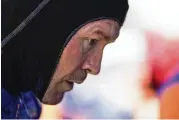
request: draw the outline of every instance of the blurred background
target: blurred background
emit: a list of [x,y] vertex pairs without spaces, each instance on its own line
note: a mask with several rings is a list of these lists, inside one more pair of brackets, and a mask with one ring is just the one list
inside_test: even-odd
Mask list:
[[129,0],[129,9],[125,23],[120,32],[120,35],[116,41],[116,42],[109,45],[105,47],[102,63],[101,70],[100,74],[96,76],[88,75],[87,80],[83,84],[79,85],[75,85],[74,89],[66,94],[62,102],[58,106],[63,109],[63,114],[65,118],[118,118],[122,119],[127,118],[148,118],[157,119],[159,115],[159,101],[156,97],[152,95],[146,98],[143,90],[141,86],[142,81],[149,76],[150,71],[147,66],[147,59],[149,50],[147,33],[152,33],[149,35],[159,36],[163,36],[159,38],[164,39],[170,41],[175,40],[179,40],[179,0]]

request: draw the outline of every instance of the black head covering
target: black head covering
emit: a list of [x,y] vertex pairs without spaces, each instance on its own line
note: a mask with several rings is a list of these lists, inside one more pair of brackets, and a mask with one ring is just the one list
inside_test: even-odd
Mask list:
[[[51,78],[56,67],[56,65],[59,60],[64,47],[69,41],[71,37],[75,32],[74,30],[78,28],[88,22],[94,20],[108,18],[114,19],[118,21],[122,25],[124,21],[128,8],[128,4],[127,0],[51,0],[38,14],[26,27],[13,38],[11,40],[2,50],[2,87],[8,90],[11,94],[17,95],[21,92],[29,91],[30,90],[34,92],[40,100],[41,100],[49,84]],[[6,36],[20,24],[38,5],[42,0],[3,0],[2,3],[2,39]]]

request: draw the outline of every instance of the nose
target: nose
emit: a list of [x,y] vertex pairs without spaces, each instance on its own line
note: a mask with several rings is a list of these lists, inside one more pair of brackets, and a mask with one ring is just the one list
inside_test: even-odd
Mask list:
[[97,54],[89,56],[84,63],[82,67],[82,69],[86,70],[88,73],[95,75],[99,74],[101,67],[102,55],[102,51],[101,54]]

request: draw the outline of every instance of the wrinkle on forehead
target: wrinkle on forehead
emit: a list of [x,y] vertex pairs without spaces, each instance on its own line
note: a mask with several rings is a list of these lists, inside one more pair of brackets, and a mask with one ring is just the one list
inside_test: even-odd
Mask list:
[[91,32],[92,33],[98,31],[99,31],[103,32],[104,36],[107,36],[112,40],[116,39],[118,35],[120,27],[118,23],[119,22],[117,22],[113,20],[104,19],[106,20],[101,20],[89,23],[82,27],[78,32],[83,33],[87,33]]
[[101,27],[99,28],[103,27],[100,25],[104,23],[108,24],[109,28],[111,26],[116,26],[116,28],[119,28],[119,24],[115,21],[113,20],[104,19],[106,20],[100,20],[89,23],[82,27],[85,32],[86,32],[91,29],[94,29],[94,27]]

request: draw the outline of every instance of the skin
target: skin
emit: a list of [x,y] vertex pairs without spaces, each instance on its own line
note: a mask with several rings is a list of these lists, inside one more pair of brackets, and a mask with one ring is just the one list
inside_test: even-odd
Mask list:
[[[152,64],[146,63],[148,67],[145,68],[146,74],[141,74],[145,76],[144,77],[141,83],[142,83],[142,89],[144,93],[143,99],[145,100],[143,101],[148,101],[155,98],[158,98],[159,102],[159,111],[158,118],[163,119],[178,119],[179,117],[179,83],[175,83],[174,85],[169,86],[164,90],[159,99],[154,88],[153,90],[149,85],[151,82],[153,71],[151,71],[150,66]],[[156,56],[154,60],[156,62],[155,65],[158,69],[158,72],[163,74],[157,74],[157,79],[158,77],[159,81],[158,83],[165,80],[166,76],[170,75],[170,70],[173,69],[178,62],[179,58],[178,52],[179,46],[178,38],[174,39],[167,39],[162,37],[157,34],[151,33],[149,37],[155,37],[151,39],[149,39],[152,44],[152,41],[156,48],[155,50],[153,45],[153,49],[150,49],[150,52],[154,55]],[[154,56],[150,56],[151,59]],[[159,42],[161,44],[156,44]]]
[[166,90],[165,91],[162,95],[161,97],[160,104],[160,118],[163,119],[179,119],[179,83],[174,85],[173,85]]
[[[168,39],[161,36],[159,35],[153,34],[150,36],[154,36],[153,40],[155,40],[154,44],[157,44],[157,46],[156,47],[156,53],[153,53],[157,55],[154,58],[155,68],[155,72],[157,72],[156,78],[158,79],[158,83],[160,84],[167,82],[164,80],[167,80],[167,76],[172,76],[171,72],[169,72],[177,66],[179,62],[179,56],[178,52],[179,46],[178,38],[174,39]],[[173,119],[179,118],[179,84],[174,83],[176,84],[167,87],[163,92],[159,100],[160,100],[160,108],[159,118],[164,119],[168,118]],[[159,44],[156,43],[158,42],[161,44]],[[157,50],[157,49],[161,49],[159,50]],[[155,51],[155,48],[154,49]]]
[[108,44],[115,41],[116,38],[118,37],[120,28],[119,24],[115,21],[107,19],[103,19],[105,20],[101,20],[93,22],[87,24],[77,31],[77,33],[72,37],[70,41],[67,45],[63,52],[60,60],[58,64],[57,65],[56,70],[52,78],[49,86],[43,98],[43,103],[48,104],[54,105],[60,102],[62,99],[65,92],[72,90],[74,83],[81,84],[86,78],[88,73],[90,74],[97,75],[100,71],[103,52],[104,47]]

